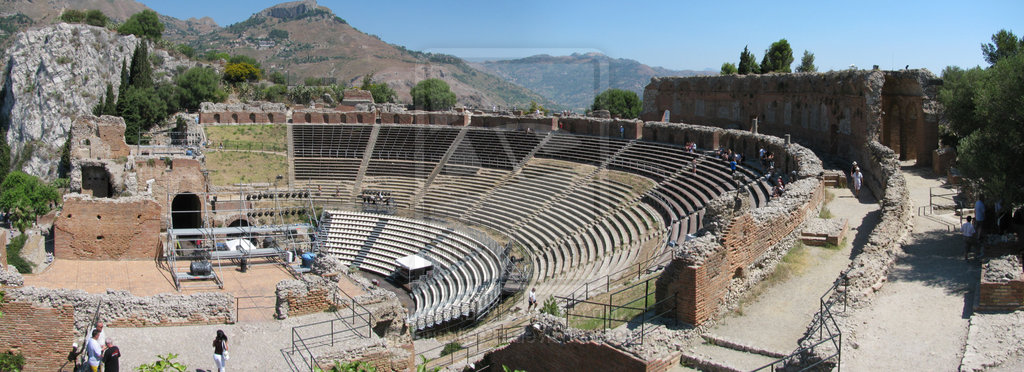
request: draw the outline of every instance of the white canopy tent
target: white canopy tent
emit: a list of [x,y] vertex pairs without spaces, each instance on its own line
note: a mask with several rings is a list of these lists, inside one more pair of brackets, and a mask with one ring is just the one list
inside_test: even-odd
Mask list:
[[424,257],[417,255],[410,255],[395,259],[398,266],[399,275],[408,281],[414,280],[420,276],[425,274],[432,269],[432,263]]

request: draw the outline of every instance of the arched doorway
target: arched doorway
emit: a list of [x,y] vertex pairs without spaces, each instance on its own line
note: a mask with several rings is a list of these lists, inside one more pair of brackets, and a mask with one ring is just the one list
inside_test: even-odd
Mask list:
[[202,227],[202,207],[200,198],[196,194],[190,193],[183,193],[175,195],[171,203],[172,223],[172,227],[176,229],[193,228],[198,228]]
[[240,218],[228,224],[228,227],[245,227],[250,226],[250,224],[248,220]]

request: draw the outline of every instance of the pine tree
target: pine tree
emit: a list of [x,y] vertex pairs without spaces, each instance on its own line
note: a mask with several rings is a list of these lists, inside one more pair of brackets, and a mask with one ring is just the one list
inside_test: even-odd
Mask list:
[[124,94],[128,86],[129,82],[129,70],[127,67],[126,61],[122,60],[120,79],[118,90],[118,97],[123,97]]

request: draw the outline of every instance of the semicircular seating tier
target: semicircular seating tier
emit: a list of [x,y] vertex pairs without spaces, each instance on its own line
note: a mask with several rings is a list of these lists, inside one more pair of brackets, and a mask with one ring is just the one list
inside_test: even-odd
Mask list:
[[348,265],[386,277],[399,270],[396,262],[400,258],[414,255],[427,259],[434,268],[428,275],[411,282],[412,294],[416,307],[407,321],[418,330],[432,327],[446,322],[477,317],[485,313],[499,299],[501,290],[500,282],[503,266],[495,247],[490,247],[455,230],[413,219],[367,213],[326,210],[318,230],[321,252],[332,255]]
[[[679,241],[701,228],[704,205],[717,196],[742,186],[734,180],[725,161],[689,152],[680,146],[657,142],[551,132],[531,132],[490,128],[406,125],[291,124],[296,183],[315,189],[319,204],[355,206],[355,198],[362,189],[391,190],[396,205],[419,213],[484,227],[510,237],[533,259],[533,274],[541,294],[565,294],[584,282],[628,268],[664,253],[663,246],[669,241]],[[754,182],[750,190],[757,206],[767,203],[767,187],[752,168],[744,165],[739,171]],[[693,159],[701,157],[695,173],[692,169]]]

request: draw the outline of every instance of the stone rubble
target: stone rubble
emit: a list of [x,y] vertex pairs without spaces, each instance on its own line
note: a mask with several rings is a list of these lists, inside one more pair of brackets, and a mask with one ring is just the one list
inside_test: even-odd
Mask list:
[[0,269],[0,286],[20,287],[24,284],[24,280],[22,276],[13,265],[7,265],[6,270]]
[[1024,270],[1024,266],[1021,261],[1020,256],[1014,255],[1007,255],[993,258],[986,258],[982,264],[983,282],[1003,283],[1015,280],[1020,279]]

